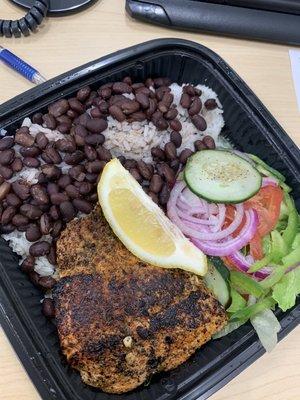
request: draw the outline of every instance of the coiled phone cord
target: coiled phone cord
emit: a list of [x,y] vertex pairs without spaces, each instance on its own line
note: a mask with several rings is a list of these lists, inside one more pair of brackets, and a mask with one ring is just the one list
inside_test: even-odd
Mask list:
[[41,0],[35,1],[33,5],[23,18],[16,20],[4,20],[0,19],[0,36],[4,36],[8,38],[13,36],[17,38],[21,37],[22,35],[29,36],[31,32],[34,32],[40,24],[41,24],[47,13],[50,5],[50,0]]

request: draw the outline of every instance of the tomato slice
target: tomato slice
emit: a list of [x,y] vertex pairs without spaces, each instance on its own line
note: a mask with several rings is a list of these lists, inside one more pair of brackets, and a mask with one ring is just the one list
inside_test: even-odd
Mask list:
[[264,257],[262,243],[262,238],[257,232],[249,244],[250,246],[250,254],[255,260],[259,260],[263,258]]
[[[258,212],[259,223],[257,232],[249,244],[250,246],[250,253],[255,260],[263,259],[262,237],[271,232],[275,227],[279,218],[281,203],[283,199],[283,190],[279,187],[271,186],[267,186],[260,189],[260,191],[253,197],[244,203],[245,209],[253,208]],[[226,217],[224,225],[224,228],[228,227],[233,220],[236,208],[231,205],[226,205]],[[232,237],[237,237],[245,223],[245,216],[238,229],[233,233]],[[231,260],[226,259],[228,265]]]
[[270,186],[262,187],[259,192],[253,197],[244,203],[246,209],[252,208],[256,210],[258,214],[259,222],[258,230],[258,234],[262,237],[272,231],[275,227],[279,218],[280,213],[280,209],[281,203],[283,199],[283,192],[280,187]]

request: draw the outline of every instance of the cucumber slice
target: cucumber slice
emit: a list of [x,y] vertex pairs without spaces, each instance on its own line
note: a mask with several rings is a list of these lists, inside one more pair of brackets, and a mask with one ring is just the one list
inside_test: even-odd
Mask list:
[[228,285],[226,281],[223,278],[219,271],[210,263],[208,265],[208,271],[204,277],[205,278],[203,278],[207,286],[213,293],[220,303],[225,307],[229,303],[230,297]]
[[262,178],[259,172],[248,162],[244,159],[227,151],[221,150],[202,150],[189,158],[187,165],[184,171],[184,178],[190,190],[200,197],[202,197],[209,201],[220,203],[240,203],[252,197],[259,191],[262,182]]

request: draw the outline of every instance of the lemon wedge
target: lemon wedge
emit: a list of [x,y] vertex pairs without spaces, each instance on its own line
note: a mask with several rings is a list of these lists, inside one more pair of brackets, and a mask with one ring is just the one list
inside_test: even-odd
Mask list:
[[207,263],[206,256],[190,242],[143,190],[139,184],[121,164],[118,159],[113,159],[105,166],[98,184],[98,195],[100,204],[105,217],[116,235],[128,249],[131,252],[143,261],[156,266],[167,268],[179,268],[200,275],[205,275],[207,271]]

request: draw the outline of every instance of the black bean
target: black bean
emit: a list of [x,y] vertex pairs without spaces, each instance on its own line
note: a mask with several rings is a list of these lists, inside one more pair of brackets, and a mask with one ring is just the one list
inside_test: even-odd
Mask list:
[[101,145],[103,144],[105,140],[105,136],[102,134],[90,134],[92,135],[88,135],[85,139],[85,143],[88,145]]
[[14,231],[15,229],[14,225],[11,224],[3,225],[0,224],[0,230],[1,234],[8,234]]
[[157,128],[158,130],[163,131],[161,130],[166,130],[168,127],[169,126],[167,121],[163,118],[159,118],[159,119],[154,118],[154,119],[152,118],[153,125],[154,124]]
[[188,94],[193,97],[195,96],[196,92],[195,93],[195,88],[191,85],[190,84],[183,87],[183,92]]
[[89,86],[87,86],[85,87],[80,89],[77,93],[77,98],[79,101],[83,101],[87,100],[91,92],[91,90]]
[[197,129],[201,131],[205,131],[207,128],[207,124],[205,120],[202,116],[198,115],[195,115],[191,117],[191,119],[194,125]]
[[43,114],[41,113],[35,113],[32,118],[32,122],[35,124],[42,125],[43,121],[43,118],[42,120]]
[[95,107],[96,108],[93,108],[90,112],[91,117],[94,118],[101,118],[103,115],[99,108]]
[[108,113],[109,105],[106,101],[102,100],[98,103],[98,106],[99,110],[102,114],[107,115]]
[[180,121],[176,118],[172,120],[171,120],[169,124],[170,124],[170,128],[175,131],[179,132],[182,128],[182,125]]
[[185,163],[186,165],[187,159],[194,153],[189,149],[184,149],[180,154],[179,159],[180,163],[184,165]]
[[71,154],[67,154],[64,158],[64,162],[69,165],[74,165],[78,164],[82,161],[84,160],[85,156],[83,152],[79,150],[78,150]]
[[46,149],[44,151],[42,155],[43,160],[47,163],[50,164],[60,164],[62,161],[62,159],[59,153],[52,145],[48,145]]
[[61,123],[57,126],[56,130],[57,129],[60,133],[65,134],[69,133],[70,129],[70,125],[65,123]]
[[40,184],[47,183],[48,180],[47,179],[45,175],[46,174],[41,173],[40,172],[38,176],[37,180],[38,178],[38,183]]
[[141,160],[140,159],[137,163],[137,168],[140,174],[144,179],[149,180],[150,180],[153,174],[153,172],[145,162]]
[[208,149],[215,149],[216,145],[215,147],[215,142],[213,138],[211,136],[207,135],[203,137],[203,143],[205,144]]
[[157,103],[156,99],[151,99],[150,97],[149,102],[149,108],[146,110],[146,114],[149,119],[151,119],[152,114],[153,115],[157,108]]
[[96,91],[92,91],[89,96],[87,100],[85,102],[86,107],[90,107],[93,103],[93,100],[97,97],[97,93]]
[[52,226],[51,220],[49,215],[45,213],[41,216],[39,223],[40,230],[43,235],[47,235],[51,232]]
[[61,214],[63,218],[64,221],[68,222],[72,220],[75,216],[76,215],[76,211],[73,205],[70,201],[64,201],[59,205]]
[[42,305],[42,313],[43,313],[45,317],[50,318],[54,318],[55,316],[55,309],[53,300],[49,298],[45,298]]
[[91,183],[87,182],[82,182],[81,184],[80,182],[79,190],[80,194],[84,195],[90,193],[93,188],[93,185]]
[[157,194],[153,192],[149,191],[148,192],[148,196],[151,197],[152,201],[156,203],[157,205],[159,202],[159,200]]
[[128,170],[130,170],[132,168],[136,168],[137,164],[137,162],[135,160],[131,159],[127,159],[124,164],[124,167]]
[[12,188],[16,195],[23,200],[25,200],[30,197],[30,187],[27,182],[21,181],[22,180],[18,180],[12,183]]
[[42,150],[46,148],[49,142],[49,141],[45,134],[41,132],[36,135],[36,143],[37,147],[41,149]]
[[145,85],[149,88],[150,87],[154,87],[154,83],[153,79],[149,78],[147,78],[145,82]]
[[0,174],[3,178],[7,180],[11,178],[13,175],[13,170],[9,167],[0,165]]
[[93,210],[93,206],[87,201],[82,199],[74,199],[73,202],[74,207],[79,211],[83,213],[88,214]]
[[164,163],[163,163],[161,167],[161,171],[163,176],[170,185],[174,184],[175,180],[175,174],[171,167],[168,164]]
[[159,194],[159,203],[163,206],[165,206],[168,202],[170,195],[170,190],[167,184],[164,184],[164,185],[160,193]]
[[176,159],[177,155],[176,147],[174,143],[173,142],[169,142],[165,144],[164,150],[165,154],[168,160],[172,160]]
[[29,147],[33,146],[35,140],[33,136],[30,134],[29,129],[28,127],[21,127],[20,129],[16,131],[15,138],[15,143],[25,147]]
[[38,257],[46,255],[50,252],[50,247],[51,249],[50,243],[49,243],[45,241],[39,241],[41,242],[37,242],[31,245],[29,249],[29,253],[34,257]]
[[172,160],[169,165],[170,165],[170,166],[173,170],[175,173],[176,174],[180,166],[180,161],[177,159],[173,160]]
[[0,174],[0,186],[5,180]]
[[166,92],[163,96],[161,100],[158,104],[158,108],[162,113],[166,113],[169,109],[173,101],[174,97],[172,93]]
[[145,113],[140,111],[138,112],[136,112],[131,114],[129,120],[128,118],[128,122],[134,122],[136,121],[141,122],[147,119],[147,117]]
[[[96,173],[88,173],[87,172],[86,177],[87,182],[92,183],[96,183],[98,178],[98,174]],[[104,163],[105,165],[105,162],[101,162]]]
[[84,113],[85,109],[85,108],[81,102],[76,98],[72,98],[68,100],[68,101],[70,108],[79,114],[80,114]]
[[2,201],[7,195],[10,191],[11,188],[11,184],[8,182],[3,182],[0,186],[0,201]]
[[54,116],[49,114],[45,114],[44,116],[43,114],[43,121],[47,128],[53,130],[55,129],[57,125],[56,120]]
[[72,153],[76,151],[76,146],[75,141],[71,138],[67,138],[69,139],[60,139],[57,141],[56,142],[56,146],[59,151],[68,153]]
[[28,275],[30,280],[35,286],[40,288],[39,285],[39,283],[40,275],[34,271],[31,272],[30,271]]
[[2,225],[6,225],[10,223],[12,220],[17,211],[15,207],[9,206],[3,211],[1,218],[1,223]]
[[181,146],[182,142],[182,137],[180,133],[176,131],[172,131],[170,135],[170,139],[173,144],[174,142],[175,147],[178,148]]
[[99,95],[104,99],[109,99],[111,97],[112,93],[112,92],[111,88],[106,87],[108,88],[103,88],[99,90]]
[[190,116],[193,116],[197,114],[201,111],[202,107],[202,103],[199,97],[195,97],[188,111]]
[[116,105],[113,105],[109,107],[109,111],[110,115],[114,118],[119,122],[122,122],[126,120],[126,116],[121,109],[121,108]]
[[54,221],[56,221],[60,218],[60,214],[58,206],[54,205],[53,204],[50,208],[49,213],[51,217]]
[[127,76],[128,77],[124,77],[122,81],[126,83],[131,86],[132,85],[132,81],[131,77]]
[[22,205],[22,201],[17,195],[13,193],[8,193],[6,197],[7,204],[14,207],[20,207]]
[[151,154],[154,160],[158,160],[163,161],[165,160],[165,155],[164,151],[160,148],[159,147],[155,147],[151,149]]
[[50,196],[50,197],[52,204],[57,205],[59,205],[64,202],[69,200],[68,195],[64,193],[55,193]]
[[8,137],[3,137],[0,141],[0,151],[6,150],[12,148],[14,145],[14,138],[11,136],[6,136]]
[[49,200],[49,198],[45,189],[42,185],[38,184],[31,186],[30,191],[31,195],[36,202],[40,205],[48,204]]
[[67,115],[64,115],[57,117],[56,120],[59,124],[64,124],[68,126],[68,129],[70,129],[72,125],[72,122],[70,118]]
[[62,221],[61,220],[57,220],[53,225],[53,228],[51,232],[51,236],[54,238],[57,238],[59,235],[63,227]]
[[129,171],[133,177],[137,180],[137,182],[141,183],[143,180],[142,176],[141,175],[138,170],[139,169],[133,168],[132,167]]
[[210,99],[206,100],[204,104],[207,110],[213,110],[218,107],[217,103],[215,99]]
[[42,173],[46,176],[47,179],[52,180],[58,180],[61,175],[61,170],[57,167],[58,166],[45,164],[41,166]]
[[114,83],[112,88],[113,92],[117,94],[130,93],[132,92],[132,88],[127,83],[123,82],[118,82]]
[[17,227],[23,226],[28,224],[29,223],[29,219],[25,216],[20,214],[16,214],[12,219],[12,224],[16,226]]
[[129,115],[138,111],[139,111],[140,107],[140,105],[137,101],[128,99],[126,101],[122,102],[120,106],[122,110],[125,115]]
[[151,192],[156,193],[156,194],[160,192],[162,188],[163,184],[163,181],[160,175],[156,174],[154,174],[151,179],[149,188]]
[[55,183],[51,182],[47,184],[47,191],[50,196],[53,194],[59,193],[59,187],[57,183]]
[[56,259],[56,252],[54,247],[52,246],[48,255],[47,256],[48,261],[52,264],[55,265],[57,260]]
[[92,147],[88,145],[85,145],[84,149],[84,153],[85,153],[87,159],[91,161],[93,161],[97,159],[97,151]]
[[200,151],[206,149],[207,149],[207,147],[202,140],[197,140],[194,142],[194,146],[196,151]]
[[97,150],[98,156],[101,161],[110,161],[112,158],[110,151],[105,148],[101,146],[98,146],[96,150]]
[[23,160],[23,164],[28,167],[31,168],[38,168],[40,166],[40,162],[37,158],[29,157],[25,157]]
[[29,204],[23,204],[20,208],[20,213],[28,218],[32,220],[36,220],[40,218],[42,214],[42,211],[38,208],[40,207]]
[[30,224],[28,228],[26,230],[26,234],[25,232],[26,239],[30,242],[35,242],[39,240],[42,236],[42,234],[39,228],[36,224]]
[[49,114],[53,115],[56,118],[64,114],[68,111],[69,107],[69,104],[67,100],[65,99],[61,99],[54,103],[49,106],[48,111],[49,109]]
[[143,109],[145,109],[149,108],[150,103],[149,100],[149,96],[148,96],[142,92],[138,92],[137,94],[136,92],[136,99],[139,104],[140,104]]
[[177,117],[178,113],[177,109],[173,108],[169,109],[164,115],[164,118],[168,120],[172,120]]
[[38,147],[32,146],[34,147],[21,147],[19,151],[20,151],[20,154],[24,157],[37,157],[41,152],[41,151]]
[[69,176],[73,179],[79,182],[80,182],[84,181],[85,177],[85,169],[83,165],[79,165],[71,167],[68,171]]
[[34,257],[29,255],[23,261],[20,266],[21,271],[25,273],[29,273],[34,271],[35,259]]
[[88,195],[88,200],[93,203],[97,202],[98,200],[98,195],[96,191],[95,193],[92,193],[89,197]]
[[73,182],[72,181],[72,180],[70,176],[68,175],[62,175],[57,182],[58,186],[64,189]]
[[78,117],[78,112],[77,114],[74,110],[70,109],[67,111],[67,115],[70,119],[74,119]]
[[90,119],[87,123],[87,128],[90,132],[98,134],[102,132],[107,129],[108,124],[106,120],[98,118],[93,118],[95,119]]
[[49,276],[44,276],[39,279],[39,285],[43,288],[49,290],[50,290],[55,286],[56,282],[57,281],[53,278]]
[[10,166],[10,167],[13,171],[14,172],[20,172],[22,170],[23,166],[22,160],[20,158],[16,157]]
[[75,197],[75,199],[80,197],[80,193],[78,188],[73,185],[69,184],[71,185],[68,185],[65,189],[66,192],[69,197],[74,199]]
[[94,161],[86,162],[85,167],[88,173],[93,174],[97,174],[102,171],[106,164],[106,162],[104,161],[96,160]]
[[180,100],[180,104],[183,108],[188,109],[190,106],[192,102],[192,100],[190,96],[186,93],[183,93]]
[[132,86],[133,91],[138,91],[138,89],[145,88],[145,87],[144,83],[139,82],[137,83],[133,83]]

